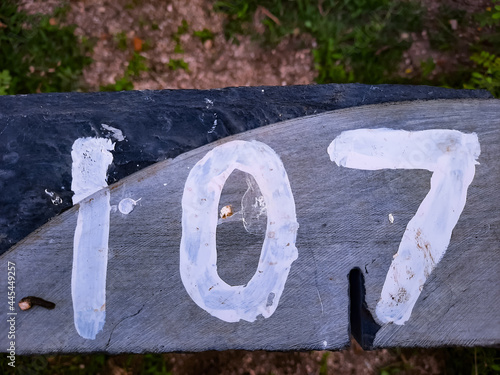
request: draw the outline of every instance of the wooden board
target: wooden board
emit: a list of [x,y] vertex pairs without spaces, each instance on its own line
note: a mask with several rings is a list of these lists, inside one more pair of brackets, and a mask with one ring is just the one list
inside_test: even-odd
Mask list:
[[78,137],[108,137],[113,134],[108,127],[120,130],[126,140],[116,143],[113,162],[108,173],[108,182],[113,183],[148,166],[225,137],[266,125],[295,118],[354,106],[411,100],[454,99],[480,99],[491,98],[491,94],[484,90],[454,90],[436,87],[400,85],[330,84],[280,87],[243,87],[212,90],[186,90],[132,91],[113,93],[58,93],[10,96],[0,96],[0,154],[2,158],[0,171],[0,255],[51,218],[72,207],[71,174],[71,146]]
[[[340,349],[349,345],[349,272],[359,267],[365,278],[367,308],[373,315],[390,265],[408,223],[429,191],[431,172],[425,170],[387,169],[372,171],[338,167],[328,156],[327,147],[342,132],[357,129],[387,128],[414,131],[429,129],[454,129],[464,133],[477,133],[481,148],[480,163],[468,191],[465,207],[454,230],[447,252],[427,280],[410,318],[404,325],[384,324],[375,336],[374,347],[464,345],[498,345],[500,341],[500,317],[496,310],[500,301],[499,269],[500,203],[496,193],[500,179],[500,103],[496,100],[447,100],[366,106],[297,119],[263,127],[223,139],[144,169],[110,186],[111,205],[116,205],[124,198],[141,199],[128,215],[111,212],[106,294],[106,324],[94,341],[79,336],[74,327],[71,293],[72,251],[78,211],[78,205],[56,217],[1,256],[0,267],[6,270],[8,261],[16,264],[16,297],[39,296],[56,303],[54,311],[37,308],[16,314],[16,354],[63,352],[155,352],[239,349],[291,350]],[[296,243],[298,258],[292,264],[278,307],[271,317],[230,323],[212,316],[194,303],[184,288],[179,271],[179,251],[182,227],[182,197],[186,180],[193,166],[213,148],[234,140],[260,141],[272,148],[280,157],[287,172],[294,198],[299,226]],[[231,285],[245,284],[255,273],[265,232],[250,235],[239,221],[222,223],[217,228],[217,263],[220,277]],[[219,207],[231,204],[238,211],[247,186],[242,172],[233,172],[224,186]],[[0,335],[6,338],[7,332],[2,325]]]

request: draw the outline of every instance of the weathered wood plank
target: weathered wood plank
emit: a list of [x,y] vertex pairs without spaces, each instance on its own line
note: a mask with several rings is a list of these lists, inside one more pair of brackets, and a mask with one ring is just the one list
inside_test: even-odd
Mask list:
[[482,90],[456,90],[423,86],[383,85],[376,86],[355,84],[343,85],[334,84],[284,87],[245,87],[214,90],[184,90],[138,91],[114,93],[62,93],[0,97],[0,154],[2,158],[0,173],[0,254],[56,215],[71,207],[71,146],[78,137],[107,137],[112,134],[109,127],[121,130],[126,141],[117,143],[112,166],[109,172],[108,182],[113,183],[128,175],[156,162],[167,159],[222,138],[265,125],[307,115],[354,106],[409,100],[480,98],[491,98],[491,94]]
[[[356,266],[363,272],[366,284],[366,302],[373,315],[390,265],[407,225],[428,192],[431,172],[424,170],[383,169],[376,171],[340,168],[331,161],[327,152],[328,145],[343,131],[367,128],[388,128],[414,131],[429,129],[453,129],[478,135],[481,151],[475,176],[469,188],[465,208],[453,232],[448,250],[428,279],[406,325],[384,324],[376,336],[374,345],[378,347],[396,346],[491,345],[500,343],[500,318],[496,311],[500,298],[498,275],[500,264],[499,240],[500,204],[495,193],[500,180],[500,102],[494,99],[420,102],[367,106],[287,121],[238,134],[185,153],[172,160],[163,161],[123,179],[110,187],[112,205],[118,205],[123,198],[141,199],[128,216],[117,211],[111,213],[106,306],[106,324],[95,340],[84,340],[74,328],[71,295],[72,246],[78,211],[77,206],[61,214],[0,257],[0,267],[6,270],[8,261],[16,263],[16,294],[19,298],[29,295],[40,296],[56,303],[55,310],[35,309],[17,314],[17,354],[57,352],[152,352],[245,349],[290,350],[339,349],[349,345],[349,309],[348,274]],[[196,305],[186,292],[179,273],[179,245],[181,241],[181,202],[185,182],[193,166],[211,150],[233,140],[255,140],[265,143],[279,155],[286,169],[295,201],[299,229],[296,243],[298,258],[292,265],[277,311],[267,319],[229,323],[212,316]],[[265,232],[247,233],[239,220],[220,224],[217,229],[218,270],[221,277],[231,285],[245,283],[255,272]],[[226,182],[218,207],[231,204],[238,210],[247,187],[242,174],[235,172]],[[394,222],[389,221],[388,214],[393,214]],[[3,326],[0,335],[6,336]]]

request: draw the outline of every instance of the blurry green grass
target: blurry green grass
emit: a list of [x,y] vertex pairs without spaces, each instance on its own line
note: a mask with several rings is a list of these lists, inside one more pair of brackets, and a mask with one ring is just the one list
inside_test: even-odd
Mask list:
[[51,15],[30,15],[17,11],[17,0],[0,0],[0,94],[25,94],[43,92],[77,91],[81,88],[81,78],[83,68],[91,63],[90,55],[91,47],[87,39],[75,37],[74,27],[60,26],[60,20],[68,9],[64,7],[59,8]]
[[147,375],[151,374],[160,375],[170,375],[169,366],[167,359],[168,354],[132,354],[124,355],[89,354],[85,355],[54,355],[16,356],[16,368],[9,367],[6,360],[1,362],[0,369],[2,374],[23,375],[50,375],[54,374],[81,375],[85,374],[94,375],[105,375],[111,373],[129,373],[141,375]]
[[[118,355],[96,354],[87,355],[16,356],[16,369],[7,366],[7,361],[1,361],[0,368],[2,374],[19,374],[26,375],[35,374],[46,375],[50,374],[91,375],[104,375],[109,373],[122,374],[130,374],[185,375],[173,372],[169,359],[176,354],[126,354]],[[439,371],[448,375],[500,375],[500,350],[493,348],[464,348],[412,349],[406,348],[404,349],[391,349],[393,356],[391,361],[383,364],[374,372],[382,375],[405,374],[424,374],[426,366],[432,363],[439,365]],[[329,368],[328,361],[330,353],[325,352],[317,364],[319,374],[330,374],[333,369]],[[189,368],[208,368],[213,366],[213,360],[202,359],[193,367],[192,356],[188,364]],[[213,371],[224,371],[223,367]]]
[[306,32],[316,39],[317,46],[312,51],[316,70],[318,74],[316,79],[317,83],[338,83],[359,82],[373,84],[386,83],[399,63],[403,52],[410,47],[412,41],[400,35],[421,31],[422,27],[423,10],[415,1],[385,0],[326,0],[321,2],[304,0],[291,1],[283,0],[262,1],[258,0],[229,0],[216,2],[214,8],[229,15],[229,19],[225,26],[226,37],[236,41],[239,34],[253,33],[249,25],[258,7],[263,7],[275,17],[279,23],[269,17],[263,19],[265,31],[261,38],[263,42],[271,45],[277,43],[283,36]]
[[[370,84],[392,83],[423,84],[457,88],[486,89],[500,98],[500,0],[491,0],[491,6],[476,14],[469,14],[457,8],[441,5],[437,16],[432,21],[418,0],[219,0],[214,2],[214,9],[227,15],[224,29],[225,37],[237,44],[241,35],[251,35],[265,47],[273,47],[286,36],[310,35],[316,41],[312,51],[317,83],[345,83],[356,82]],[[74,27],[59,26],[69,6],[58,7],[53,15],[28,15],[17,10],[17,0],[0,0],[0,42],[3,50],[0,56],[0,94],[21,94],[41,92],[85,91],[81,78],[84,67],[91,63],[91,41],[74,36]],[[418,70],[407,76],[398,74],[403,54],[412,44],[412,33],[420,33],[427,30],[433,50],[452,53],[465,52],[471,58],[458,62],[453,70],[438,75],[432,74],[438,63],[430,58],[422,63]],[[140,72],[148,70],[148,61],[135,51],[124,74],[113,84],[101,87],[102,91],[132,90],[134,80]],[[191,26],[184,19],[172,37],[176,44],[176,53],[183,53],[180,36],[189,32]],[[481,30],[479,40],[460,40],[460,31],[469,28]],[[125,33],[119,33],[114,37],[118,48],[122,50],[129,48]],[[215,37],[209,29],[192,31],[203,42]],[[264,31],[258,32],[252,26],[255,15],[260,11]],[[189,71],[189,67],[174,60],[167,66],[172,70],[181,69]],[[452,28],[452,21],[459,25],[459,31]]]
[[[431,20],[419,1],[409,0],[327,0],[319,1],[297,0],[220,0],[215,2],[214,9],[228,15],[224,30],[226,38],[238,44],[239,35],[251,35],[265,46],[275,46],[283,37],[291,35],[309,34],[316,40],[316,46],[312,51],[317,76],[316,83],[347,83],[354,82],[370,84],[392,83],[423,84],[457,88],[478,88],[490,90],[496,97],[500,97],[500,60],[495,59],[500,56],[500,0],[492,0],[491,6],[476,14],[469,14],[457,8],[441,5],[437,17]],[[432,76],[436,63],[432,58],[421,63],[420,70],[407,77],[397,74],[403,53],[412,43],[411,33],[420,33],[425,30],[430,37],[431,47],[436,50],[458,53],[465,51],[471,59],[461,63],[452,71]],[[459,38],[460,30],[481,28],[480,40],[463,41]],[[264,32],[258,33],[251,25],[258,10],[265,10],[263,20]],[[453,30],[452,22],[458,24],[459,30]]]

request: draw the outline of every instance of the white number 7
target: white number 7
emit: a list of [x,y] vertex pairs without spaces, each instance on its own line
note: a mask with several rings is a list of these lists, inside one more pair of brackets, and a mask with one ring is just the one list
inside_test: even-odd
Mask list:
[[376,316],[383,323],[393,322],[400,325],[407,321],[429,275],[443,256],[449,244],[452,232],[465,206],[467,190],[474,177],[476,160],[480,153],[480,145],[476,134],[467,134],[454,130],[427,130],[413,132],[389,129],[359,129],[341,133],[328,147],[329,156],[338,166],[367,170],[392,169],[425,169],[433,172],[430,190],[420,205],[414,217],[410,220],[388,272],[376,310]]

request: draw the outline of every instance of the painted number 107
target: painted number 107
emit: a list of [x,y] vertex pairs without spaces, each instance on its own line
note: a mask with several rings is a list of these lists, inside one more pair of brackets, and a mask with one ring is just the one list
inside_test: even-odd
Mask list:
[[[194,302],[212,315],[229,322],[242,320],[254,321],[258,315],[269,317],[276,309],[292,263],[298,257],[295,242],[298,227],[293,196],[285,169],[278,156],[271,148],[260,142],[233,141],[214,148],[192,169],[186,181],[182,203],[183,212],[180,263],[182,282]],[[360,129],[342,133],[330,145],[327,150],[332,161],[343,167],[368,170],[389,169],[425,169],[433,172],[430,191],[420,205],[415,215],[409,222],[386,278],[376,310],[377,317],[381,322],[401,324],[408,320],[426,280],[447,249],[452,232],[465,205],[467,189],[474,177],[476,160],[480,152],[477,136],[453,130],[430,130],[414,132],[388,129]],[[215,238],[217,219],[217,208],[224,183],[235,168],[252,175],[258,184],[267,204],[267,229],[257,269],[251,280],[245,285],[231,286],[224,282],[217,273]]]
[[[270,317],[277,308],[292,264],[299,252],[295,245],[298,227],[295,203],[286,171],[278,155],[266,144],[255,141],[231,141],[212,149],[192,168],[186,181],[182,199],[182,237],[180,247],[180,274],[185,289],[196,304],[215,317],[228,322],[236,322],[242,319],[252,323],[260,314],[265,318]],[[465,206],[467,190],[474,177],[476,160],[480,153],[480,146],[476,134],[467,134],[454,130],[427,130],[414,132],[389,129],[358,129],[342,133],[332,141],[327,150],[331,160],[341,167],[368,170],[391,169],[421,169],[433,171],[430,190],[409,222],[388,272],[376,310],[376,317],[380,322],[402,324],[407,321],[429,275],[443,256],[449,244],[452,232]],[[109,226],[109,191],[101,188],[106,186],[106,170],[112,159],[113,144],[107,139],[84,138],[76,141],[73,147],[73,189],[80,205],[77,228],[75,232],[72,289],[75,325],[81,337],[93,339],[104,325],[105,311],[105,288]],[[226,180],[235,169],[248,173],[255,179],[266,202],[267,214],[267,228],[257,268],[251,280],[245,285],[230,286],[219,277],[217,270],[216,233],[219,201]],[[91,218],[95,212],[100,212],[100,226],[93,226]],[[93,242],[83,241],[84,233],[93,232]],[[100,190],[101,194],[89,199],[83,197]],[[99,269],[99,276],[89,271]],[[89,282],[94,292],[89,294]],[[91,185],[80,183],[91,180]]]

